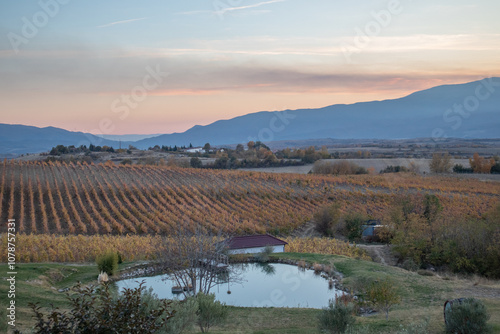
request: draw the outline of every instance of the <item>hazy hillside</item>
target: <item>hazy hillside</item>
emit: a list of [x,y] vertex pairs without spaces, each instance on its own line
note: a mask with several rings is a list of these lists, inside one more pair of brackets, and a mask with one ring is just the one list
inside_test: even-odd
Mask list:
[[28,153],[36,153],[48,151],[53,147],[57,145],[73,145],[77,146],[91,144],[104,146],[103,145],[118,147],[119,142],[101,138],[91,134],[79,132],[73,132],[58,128],[52,127],[40,128],[32,126],[0,124],[0,156],[8,157]]
[[[221,120],[206,126],[196,126],[183,133],[177,133],[146,139],[136,142],[136,146],[143,148],[155,145],[184,145],[188,142],[198,146],[208,142],[216,145],[248,142],[250,140],[259,140],[263,141],[326,138],[349,139],[363,139],[367,138],[384,139],[443,137],[468,138],[497,138],[500,125],[500,77],[466,84],[441,86],[418,92],[399,99],[359,103],[348,105],[334,105],[318,109],[287,110],[280,112],[258,112],[226,120]],[[458,112],[449,109],[469,102],[471,112],[465,110]],[[476,109],[475,102],[479,102]]]
[[[277,112],[258,112],[226,120],[220,120],[206,126],[196,126],[182,133],[167,134],[134,142],[134,146],[144,149],[157,145],[180,146],[191,143],[195,146],[201,146],[208,142],[214,145],[245,143],[251,140],[270,141],[299,140],[329,138],[342,139],[387,139],[444,137],[461,138],[498,138],[500,125],[500,77],[465,84],[441,86],[418,92],[399,99],[358,103],[349,105],[334,105],[317,109],[288,110]],[[31,126],[0,124],[0,156],[15,156],[19,154],[44,152],[59,144],[78,146],[82,144],[105,145],[119,147],[119,142],[80,132],[73,132],[53,127],[39,128]],[[123,148],[132,142],[122,142]],[[121,137],[131,140],[135,136]],[[463,108],[453,110],[454,106]],[[117,138],[112,135],[105,138]]]

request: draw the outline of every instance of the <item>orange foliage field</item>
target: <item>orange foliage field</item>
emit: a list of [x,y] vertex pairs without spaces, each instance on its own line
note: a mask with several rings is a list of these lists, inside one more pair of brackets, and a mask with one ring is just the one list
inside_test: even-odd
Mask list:
[[[0,165],[0,219],[5,222],[9,219],[16,219],[17,233],[32,234],[84,235],[110,234],[115,235],[167,235],[181,226],[189,229],[199,225],[207,230],[229,234],[270,233],[285,235],[308,221],[319,207],[336,202],[340,204],[342,213],[360,212],[374,219],[385,220],[394,202],[404,196],[414,198],[416,203],[421,203],[423,195],[431,193],[439,197],[447,217],[479,217],[499,202],[500,183],[448,177],[420,176],[409,174],[396,174],[343,176],[300,175],[200,169],[188,169],[154,166],[117,166],[112,164],[60,163],[3,161]],[[1,224],[0,233],[6,232],[6,224]]]
[[[97,256],[111,251],[119,253],[125,261],[154,260],[162,256],[167,243],[176,241],[170,238],[157,235],[128,235],[124,236],[106,235],[95,235],[91,236],[77,235],[69,235],[65,236],[50,234],[29,235],[18,234],[16,240],[16,251],[17,261],[25,263],[38,262],[93,262]],[[285,250],[289,252],[329,254],[369,259],[364,251],[356,247],[350,246],[348,242],[326,238],[284,238],[288,244]],[[7,252],[0,252],[0,262],[7,262]],[[3,234],[0,240],[0,245],[7,245],[7,234]]]

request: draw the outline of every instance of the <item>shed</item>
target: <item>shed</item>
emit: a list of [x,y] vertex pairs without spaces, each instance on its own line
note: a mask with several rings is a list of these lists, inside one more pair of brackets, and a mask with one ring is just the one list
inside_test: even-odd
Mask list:
[[377,238],[376,233],[376,229],[382,227],[382,225],[380,225],[380,221],[376,220],[369,220],[363,224],[362,227],[362,238],[363,240],[372,241]]
[[230,254],[240,254],[259,253],[263,251],[266,246],[273,246],[273,253],[279,253],[284,252],[284,247],[288,243],[284,241],[268,234],[258,235],[243,236],[233,237],[228,240],[228,246]]

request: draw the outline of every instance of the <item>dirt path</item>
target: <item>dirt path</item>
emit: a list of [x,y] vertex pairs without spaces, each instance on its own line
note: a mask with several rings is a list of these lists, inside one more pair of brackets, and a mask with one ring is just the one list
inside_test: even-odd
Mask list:
[[[365,249],[373,260],[384,265],[396,266],[397,260],[392,253],[390,248],[388,245],[366,244],[356,244],[356,246],[360,248]],[[308,222],[290,234],[294,237],[300,237],[304,238],[309,237],[321,237],[320,233],[315,230],[313,222]]]
[[311,237],[321,237],[321,234],[315,230],[314,225],[315,224],[311,222],[307,222],[307,223],[303,225],[299,228],[293,231],[291,234],[292,237],[298,237],[302,238]]
[[390,246],[386,245],[381,245],[361,244],[355,245],[360,248],[365,249],[375,262],[379,262],[383,265],[395,266],[397,264],[397,260],[395,256],[391,252]]

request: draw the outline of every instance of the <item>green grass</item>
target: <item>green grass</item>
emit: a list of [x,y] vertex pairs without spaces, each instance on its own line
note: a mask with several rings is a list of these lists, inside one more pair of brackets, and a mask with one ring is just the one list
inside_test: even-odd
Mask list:
[[[406,325],[428,319],[430,333],[444,333],[443,317],[442,312],[445,300],[461,297],[475,297],[469,291],[477,281],[453,278],[446,280],[438,276],[424,276],[398,268],[385,266],[378,263],[338,256],[311,254],[285,253],[271,255],[272,258],[282,258],[306,261],[311,264],[316,263],[334,264],[337,270],[343,273],[343,285],[352,289],[389,276],[402,296],[402,301],[392,309],[386,322],[384,315],[378,314],[368,317],[357,317],[357,326],[369,326],[369,333],[395,333],[401,325]],[[43,264],[19,264],[16,285],[17,324],[25,330],[33,325],[32,314],[27,302],[39,302],[42,307],[50,307],[51,303],[63,309],[68,306],[66,295],[57,289],[72,287],[78,280],[84,284],[95,283],[98,273],[96,264],[74,265],[67,265],[51,263]],[[255,333],[266,334],[291,333],[296,334],[317,332],[316,315],[321,311],[312,309],[276,308],[251,308],[229,307],[229,320],[226,325],[214,328],[209,332],[214,333]],[[477,287],[496,292],[490,297],[481,297],[491,315],[490,321],[496,332],[500,332],[500,298],[495,298],[500,290],[500,283],[496,281],[480,282]],[[2,309],[8,287],[3,279],[0,283],[0,294],[2,298]],[[5,312],[0,314],[0,332],[4,332],[5,324]],[[131,263],[120,264],[120,270],[132,264]],[[2,269],[6,274],[6,265],[2,265]],[[199,333],[196,328],[192,333]]]
[[[31,302],[38,302],[40,306],[48,308],[52,305],[62,308],[66,308],[68,304],[65,292],[59,292],[58,289],[70,288],[79,281],[86,283],[96,279],[98,274],[96,265],[68,265],[52,263],[37,263],[35,264],[20,264],[16,265],[16,295],[15,299],[16,305],[16,327],[27,328],[33,324],[32,316],[32,312],[28,305]],[[0,294],[2,297],[2,303],[1,307],[4,308],[7,298],[8,285],[6,279],[0,280]],[[2,316],[0,320],[0,330],[6,326],[6,317]],[[1,266],[4,272],[8,272],[6,264]]]

